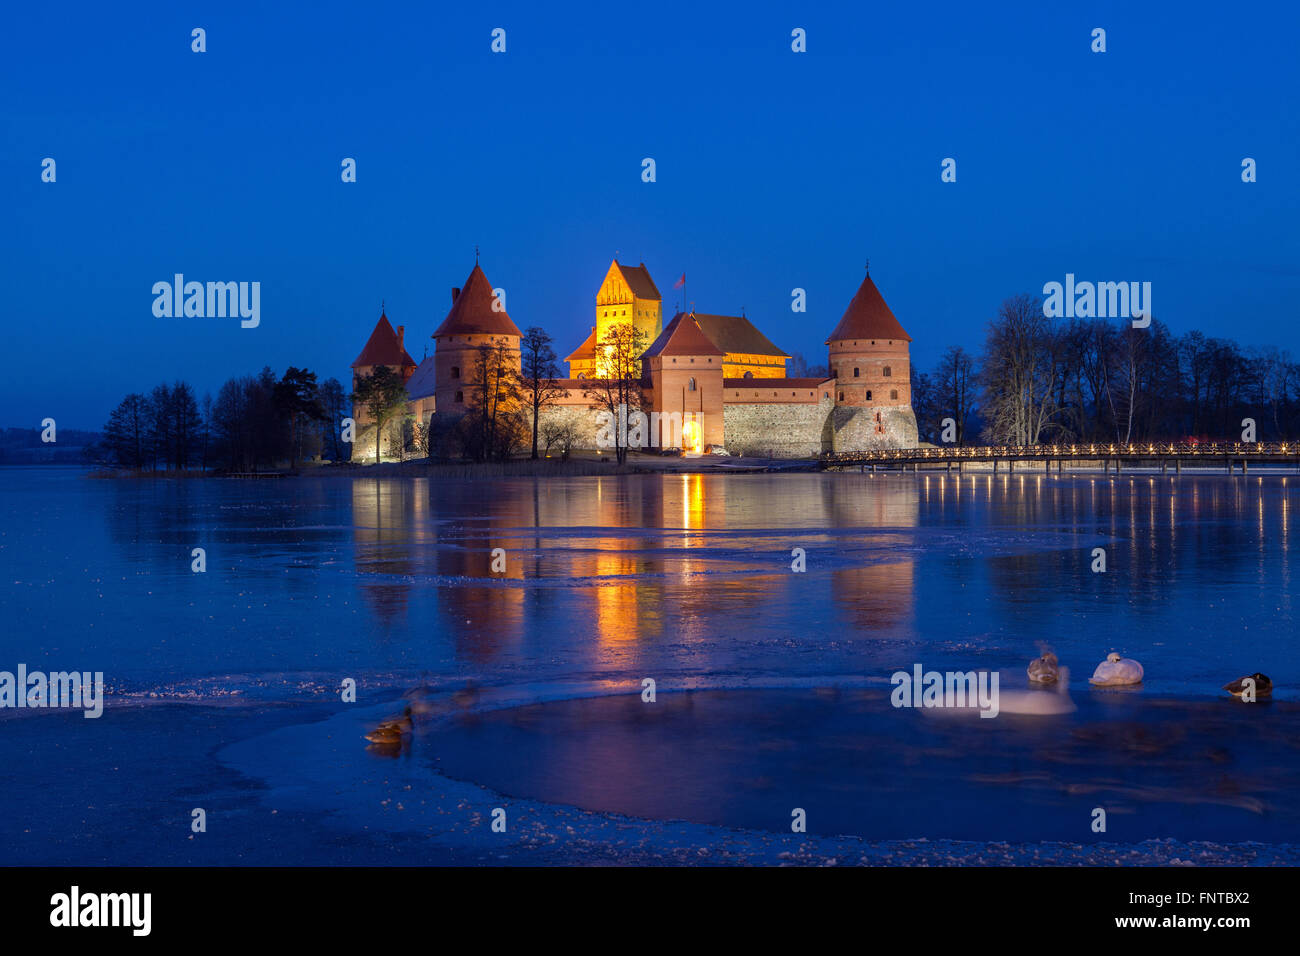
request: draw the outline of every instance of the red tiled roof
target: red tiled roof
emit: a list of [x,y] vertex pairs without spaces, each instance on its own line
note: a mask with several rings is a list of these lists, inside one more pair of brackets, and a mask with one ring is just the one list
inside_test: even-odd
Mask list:
[[589,335],[575,351],[566,357],[565,362],[571,362],[596,358],[596,329],[594,326]]
[[643,354],[642,359],[664,355],[675,356],[696,356],[725,355],[702,330],[692,315],[678,312],[660,335]]
[[643,263],[636,267],[626,266],[615,260],[614,264],[618,267],[625,281],[636,297],[649,300],[661,300],[661,296],[647,269]]
[[477,262],[443,322],[433,334],[433,338],[454,334],[488,334],[520,337],[522,333],[504,310],[496,311],[492,307],[495,300],[492,286]]
[[745,317],[695,313],[695,319],[707,336],[727,354],[751,354],[778,357],[790,357],[777,347]]
[[723,380],[724,389],[762,389],[771,388],[775,389],[792,388],[802,389],[806,388],[811,389],[836,381],[834,377],[826,378],[807,377],[797,378],[766,378],[762,377],[740,378],[734,378],[728,377]]
[[352,364],[351,368],[385,366],[416,368],[416,364],[400,343],[397,334],[384,313],[380,318],[361,353]]
[[891,311],[868,274],[865,278],[840,321],[826,343],[839,340],[878,339],[912,341]]

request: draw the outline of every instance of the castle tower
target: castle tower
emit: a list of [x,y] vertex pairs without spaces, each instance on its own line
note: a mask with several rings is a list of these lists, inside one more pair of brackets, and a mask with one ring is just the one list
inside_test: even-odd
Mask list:
[[371,375],[377,367],[386,366],[401,375],[404,383],[409,379],[418,366],[404,348],[404,325],[394,329],[383,311],[364,348],[352,365],[354,391],[359,378]]
[[[704,333],[693,314],[677,313],[642,356],[643,380],[648,381],[645,397],[648,404],[672,430],[680,424],[682,449],[688,451],[703,451],[707,446],[724,444],[723,379],[723,360],[726,354]],[[672,441],[662,447],[674,447]]]
[[513,366],[517,372],[520,368],[520,346],[521,332],[495,297],[491,283],[476,263],[463,288],[452,288],[452,305],[445,319],[432,336],[435,342],[435,408],[438,416],[463,414],[469,407],[469,394],[480,347],[504,343],[513,353]]
[[[352,389],[355,393],[359,379],[370,376],[380,367],[387,367],[400,375],[403,382],[408,382],[418,366],[404,348],[404,325],[394,329],[385,313],[381,309],[381,315],[363,350],[351,366],[353,374]],[[353,405],[352,416],[358,428],[355,443],[356,448],[373,448],[374,434],[372,417],[364,406]],[[386,435],[381,438],[381,452],[392,453],[392,437]]]
[[598,372],[600,346],[612,326],[621,323],[629,323],[642,332],[646,343],[653,342],[663,330],[661,296],[643,263],[636,267],[627,266],[613,260],[597,293],[595,310],[596,322],[592,334],[566,360],[570,367],[570,378],[591,377]]
[[830,375],[835,378],[835,451],[850,451],[870,448],[916,447],[917,427],[911,407],[909,336],[891,311],[868,273],[828,340]]

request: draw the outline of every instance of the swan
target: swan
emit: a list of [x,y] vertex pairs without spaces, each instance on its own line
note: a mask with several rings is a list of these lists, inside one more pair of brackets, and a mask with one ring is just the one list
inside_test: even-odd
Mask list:
[[1254,693],[1256,698],[1270,696],[1272,692],[1272,683],[1270,678],[1260,672],[1246,677],[1239,678],[1224,686],[1223,689],[1228,691],[1235,696],[1241,697],[1246,688],[1245,681],[1250,680],[1254,682]]
[[1099,664],[1090,680],[1091,684],[1098,686],[1118,686],[1142,683],[1145,671],[1140,663],[1132,659],[1122,658],[1117,652],[1111,652],[1104,661]]
[[1049,651],[1029,664],[1027,671],[1030,682],[1047,684],[1058,682],[1058,660],[1055,654]]

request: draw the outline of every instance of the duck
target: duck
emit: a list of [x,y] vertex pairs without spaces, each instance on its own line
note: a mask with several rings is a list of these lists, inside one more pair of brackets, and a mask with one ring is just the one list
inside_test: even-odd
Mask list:
[[404,734],[413,732],[412,707],[408,704],[404,709],[400,717],[381,722],[380,727],[392,727],[397,729]]
[[1241,697],[1246,690],[1246,681],[1252,681],[1255,698],[1270,696],[1272,691],[1272,683],[1270,678],[1260,672],[1255,674],[1239,678],[1225,685],[1221,688],[1228,691],[1234,696]]
[[409,704],[404,710],[402,716],[381,722],[373,731],[365,735],[365,739],[372,743],[388,745],[400,745],[405,737],[413,732],[413,722],[411,718],[411,708]]
[[1049,651],[1045,653],[1039,658],[1029,663],[1027,670],[1028,676],[1031,683],[1049,684],[1057,682],[1059,675],[1058,660],[1055,654]]
[[373,731],[364,735],[365,739],[371,743],[385,745],[400,745],[403,739],[403,735],[397,728],[387,725],[382,725]]
[[1144,677],[1144,670],[1141,664],[1134,660],[1121,657],[1117,652],[1111,652],[1104,661],[1098,665],[1089,683],[1098,686],[1118,686],[1138,684],[1142,682]]

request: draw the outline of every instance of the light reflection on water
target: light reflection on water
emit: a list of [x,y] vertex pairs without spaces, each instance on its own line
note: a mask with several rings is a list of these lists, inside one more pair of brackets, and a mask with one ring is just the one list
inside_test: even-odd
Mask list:
[[[278,481],[92,481],[58,470],[0,470],[4,522],[0,585],[14,627],[3,640],[6,660],[72,659],[138,690],[188,680],[308,673],[327,686],[342,674],[392,682],[471,676],[485,681],[656,675],[886,675],[901,666],[1003,667],[1011,680],[1046,643],[1082,677],[1112,648],[1144,661],[1150,691],[1213,695],[1226,680],[1261,669],[1273,677],[1283,698],[1298,666],[1290,585],[1289,499],[1297,485],[1282,478],[803,474],[615,476],[590,478],[465,480],[308,478]],[[191,574],[189,551],[207,548],[209,572]],[[1091,573],[1091,549],[1107,548],[1108,573]],[[793,548],[806,551],[807,572],[791,572]],[[492,549],[506,551],[506,572],[492,573]]]

